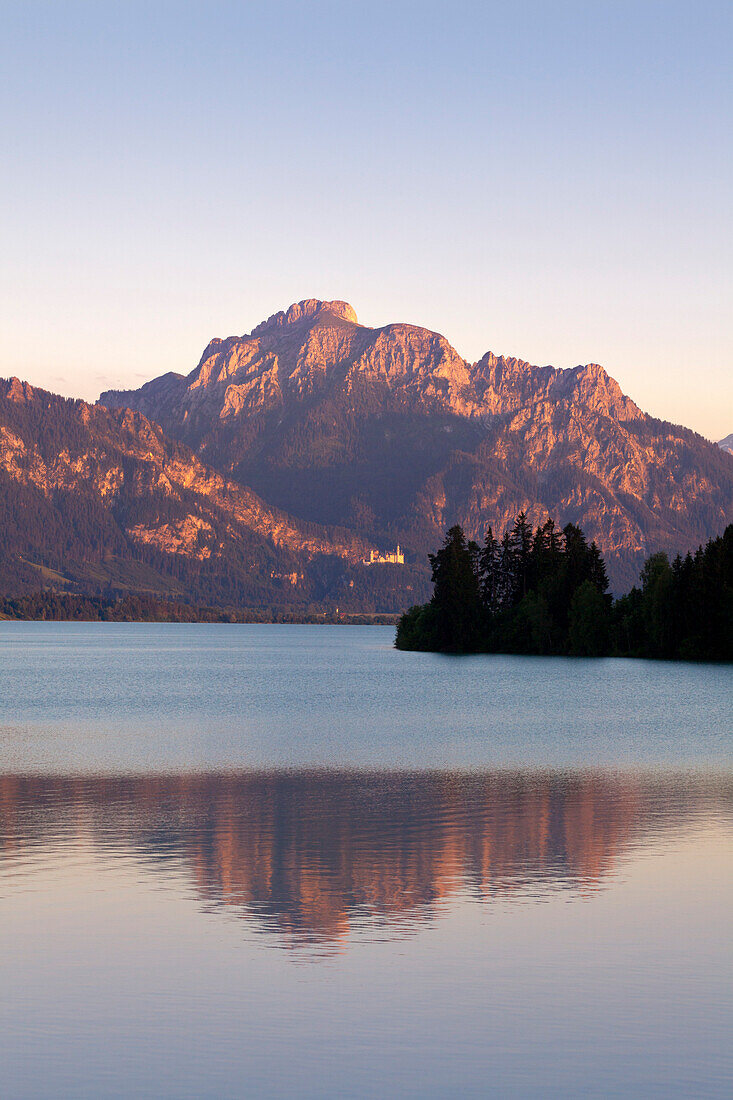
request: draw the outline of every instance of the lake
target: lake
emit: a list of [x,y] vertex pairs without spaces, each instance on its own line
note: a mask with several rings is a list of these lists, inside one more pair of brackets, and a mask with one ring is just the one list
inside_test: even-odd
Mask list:
[[481,656],[457,658],[394,651],[392,629],[373,627],[0,623],[0,1097],[60,1097],[730,1097],[733,1085],[733,668],[713,665]]

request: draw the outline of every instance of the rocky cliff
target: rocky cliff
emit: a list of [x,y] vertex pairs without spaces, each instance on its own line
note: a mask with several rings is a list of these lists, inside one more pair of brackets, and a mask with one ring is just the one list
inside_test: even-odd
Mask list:
[[534,523],[551,514],[563,522],[578,522],[604,551],[617,590],[635,581],[643,557],[656,550],[685,551],[723,529],[733,518],[733,459],[695,433],[645,415],[600,366],[593,364],[563,370],[487,353],[476,364],[465,361],[443,336],[413,325],[361,326],[348,303],[306,300],[276,314],[244,336],[212,340],[189,376],[167,374],[134,391],[104,393],[99,400],[106,406],[139,409],[232,481],[248,484],[272,505],[311,522],[346,525],[362,538],[382,543],[399,540],[408,549],[408,560],[422,561],[450,523],[461,522],[471,536],[481,536],[488,525],[501,529],[523,508]]

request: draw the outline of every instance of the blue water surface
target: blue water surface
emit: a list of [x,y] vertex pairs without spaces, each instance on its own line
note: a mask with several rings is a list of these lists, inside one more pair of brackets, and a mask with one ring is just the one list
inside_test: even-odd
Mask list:
[[390,629],[353,627],[0,623],[0,1098],[368,1097],[728,1098],[733,1089],[733,669],[715,665],[496,657],[455,658],[396,652]]

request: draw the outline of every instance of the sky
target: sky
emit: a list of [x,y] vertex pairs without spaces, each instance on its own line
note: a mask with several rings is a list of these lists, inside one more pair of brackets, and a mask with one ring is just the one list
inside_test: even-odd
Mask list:
[[733,431],[733,4],[697,0],[440,2],[248,2],[0,0],[0,371],[61,393],[93,399],[106,387],[133,387],[165,371],[191,372],[211,337],[247,333],[264,317],[305,297],[346,299],[366,325],[407,321],[439,331],[470,361],[489,351],[562,367],[599,361],[644,409],[717,440]]

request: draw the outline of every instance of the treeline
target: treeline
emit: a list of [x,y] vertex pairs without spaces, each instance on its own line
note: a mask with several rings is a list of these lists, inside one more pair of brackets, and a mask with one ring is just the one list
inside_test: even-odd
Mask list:
[[227,620],[221,611],[209,608],[199,608],[146,595],[132,595],[120,598],[90,596],[50,591],[40,591],[28,595],[0,600],[0,617],[10,619],[48,621],[157,622],[219,622]]
[[395,645],[399,648],[459,653],[490,652],[545,655],[608,656],[733,661],[733,525],[692,555],[670,561],[665,553],[652,554],[642,569],[639,586],[615,601],[609,593],[605,563],[594,541],[589,544],[579,527],[568,523],[561,531],[551,519],[533,532],[522,512],[498,542],[489,528],[484,546],[467,540],[460,526],[451,527],[440,550],[430,557],[434,590],[430,603],[412,608],[399,619]]
[[101,622],[241,623],[297,623],[308,624],[339,623],[352,625],[393,624],[396,616],[388,613],[356,613],[322,612],[316,609],[305,610],[299,609],[265,608],[224,610],[217,608],[199,607],[146,595],[131,595],[119,598],[88,596],[44,590],[25,596],[0,599],[0,619],[11,620]]

